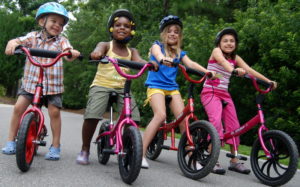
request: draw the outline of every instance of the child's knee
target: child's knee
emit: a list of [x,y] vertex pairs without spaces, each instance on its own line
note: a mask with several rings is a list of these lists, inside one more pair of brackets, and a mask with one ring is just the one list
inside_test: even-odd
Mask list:
[[163,112],[159,113],[155,113],[154,115],[154,118],[160,122],[160,123],[164,122],[164,121],[166,118],[166,113],[161,113]]

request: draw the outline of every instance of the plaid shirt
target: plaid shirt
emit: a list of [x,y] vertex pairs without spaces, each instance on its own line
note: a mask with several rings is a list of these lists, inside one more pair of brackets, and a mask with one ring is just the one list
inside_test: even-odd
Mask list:
[[[25,36],[17,38],[21,41],[21,44],[27,47],[32,48],[38,48],[46,50],[59,51],[63,51],[71,49],[72,47],[69,42],[68,39],[62,36],[58,36],[48,39],[43,37],[42,32],[33,31],[29,33]],[[61,58],[55,65],[44,69],[43,86],[43,95],[53,95],[63,93],[64,89],[63,82],[63,62]],[[27,57],[25,64],[24,73],[22,80],[22,84],[21,88],[30,93],[34,94],[39,75],[39,67],[32,65]],[[42,64],[51,63],[53,59],[50,58],[34,57],[32,58]]]

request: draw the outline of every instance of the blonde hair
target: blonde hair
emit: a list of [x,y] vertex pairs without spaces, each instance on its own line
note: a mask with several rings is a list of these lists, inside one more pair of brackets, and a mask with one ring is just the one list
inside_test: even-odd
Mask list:
[[[180,56],[182,41],[183,37],[182,32],[182,30],[180,26],[176,24],[170,24],[172,25],[167,25],[164,29],[160,34],[160,37],[165,49],[166,57],[172,57],[173,55],[177,56],[176,55]],[[174,25],[178,29],[179,33],[178,41],[176,46],[172,46],[168,45],[167,40],[167,36],[169,28]]]

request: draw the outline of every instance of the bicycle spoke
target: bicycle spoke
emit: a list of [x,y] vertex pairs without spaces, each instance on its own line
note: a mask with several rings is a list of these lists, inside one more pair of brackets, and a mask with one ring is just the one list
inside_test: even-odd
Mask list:
[[264,162],[261,168],[262,172],[264,170],[266,165],[270,162],[270,160],[266,160],[268,161]]
[[279,177],[281,175],[278,170],[276,164],[276,162],[273,162],[273,166],[274,170],[277,174]]
[[271,176],[270,175],[270,171],[272,164],[272,162],[269,162],[267,168],[267,174],[270,178]]

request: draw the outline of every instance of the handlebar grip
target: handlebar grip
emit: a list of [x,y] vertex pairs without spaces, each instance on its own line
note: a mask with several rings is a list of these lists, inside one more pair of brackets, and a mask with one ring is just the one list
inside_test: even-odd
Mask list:
[[118,63],[121,65],[134,69],[142,69],[145,64],[137,62],[130,61],[121,59],[117,59]]
[[[271,84],[267,82],[257,78],[255,78],[256,82],[261,85],[267,88],[273,85],[271,85]],[[250,79],[252,78],[248,75],[245,75],[245,77]]]
[[186,67],[185,65],[186,71],[186,72],[192,74],[202,76],[202,77],[206,75],[204,74],[206,73],[202,72]]
[[35,56],[49,58],[55,58],[60,54],[62,53],[59,51],[52,51],[40,49],[29,48],[30,54],[33,56]]

